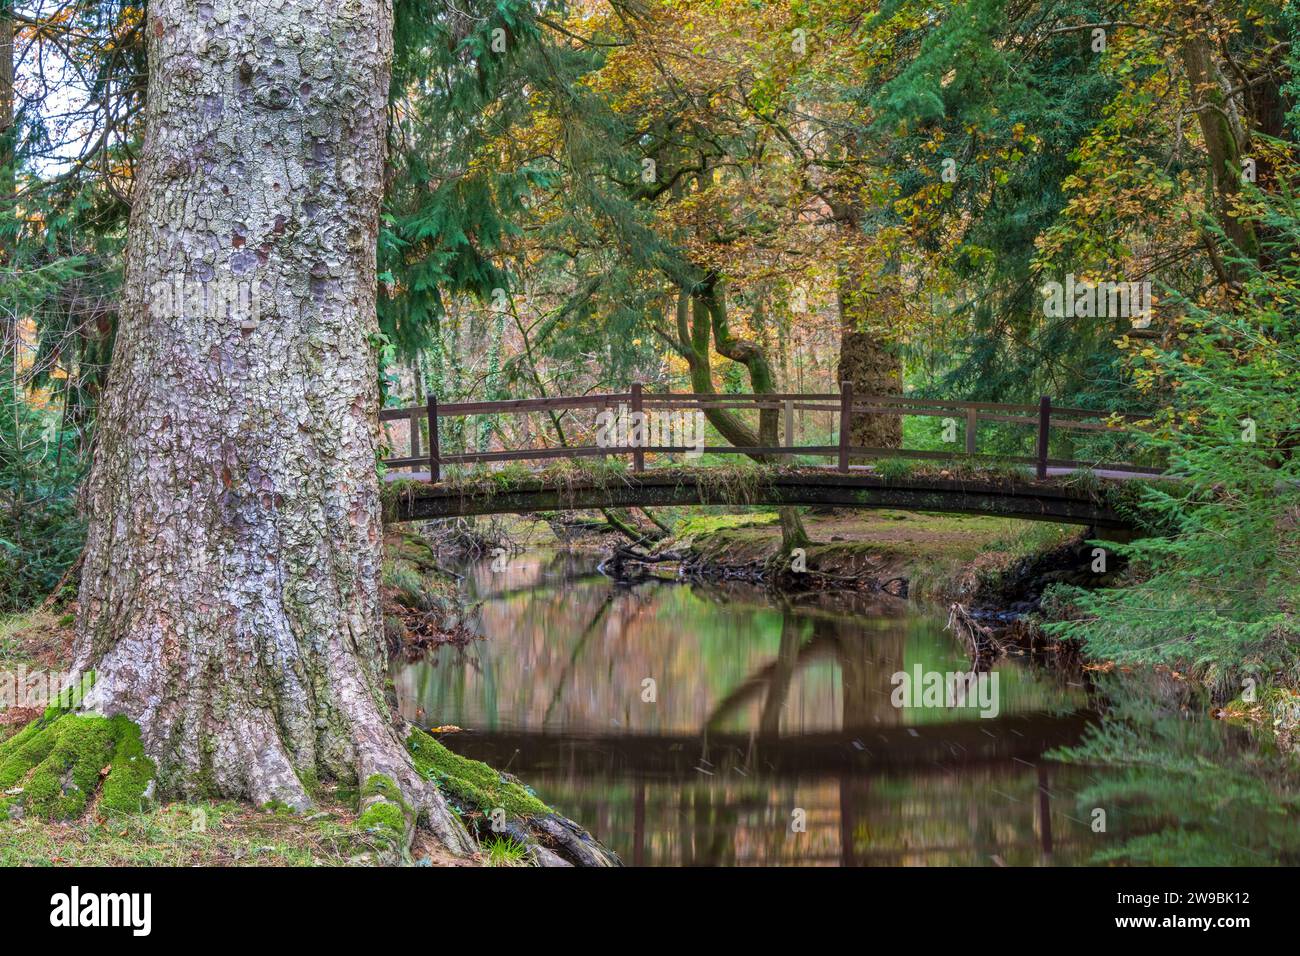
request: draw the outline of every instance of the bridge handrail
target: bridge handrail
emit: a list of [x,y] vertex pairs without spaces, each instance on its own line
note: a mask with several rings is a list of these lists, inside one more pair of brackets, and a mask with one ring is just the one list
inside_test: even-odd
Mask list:
[[[649,393],[636,384],[626,393],[594,393],[580,396],[443,403],[431,395],[425,404],[380,410],[380,422],[409,421],[411,455],[384,460],[390,468],[416,468],[428,465],[432,482],[440,481],[440,465],[632,455],[634,471],[643,471],[646,453],[679,453],[701,450],[694,446],[561,446],[504,451],[443,454],[438,443],[438,419],[487,414],[517,414],[581,408],[613,410],[622,404],[637,412],[649,408],[699,409],[720,407],[784,412],[784,443],[763,447],[704,446],[704,453],[789,458],[794,455],[837,457],[838,471],[848,472],[850,458],[965,459],[1035,465],[1039,478],[1046,477],[1048,468],[1087,468],[1101,463],[1048,457],[1050,431],[1116,431],[1116,422],[1130,423],[1150,418],[1150,413],[1108,411],[1055,406],[1047,395],[1036,405],[957,401],[897,395],[854,396],[852,384],[845,382],[840,393]],[[917,449],[859,447],[849,444],[852,420],[858,414],[910,416],[940,416],[958,412],[965,423],[965,448],[963,453]],[[1037,431],[1034,457],[978,454],[977,431],[980,422],[1036,426]],[[794,412],[798,410],[830,411],[840,415],[838,443],[832,445],[794,445]],[[1105,468],[1122,471],[1147,470],[1127,462],[1106,462]],[[421,453],[422,422],[429,432],[428,453]]]

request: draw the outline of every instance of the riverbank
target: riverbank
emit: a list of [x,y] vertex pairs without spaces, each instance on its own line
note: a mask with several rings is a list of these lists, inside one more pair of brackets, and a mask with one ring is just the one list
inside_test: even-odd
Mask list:
[[769,572],[769,581],[783,591],[832,590],[881,590],[934,603],[968,602],[995,586],[1018,561],[1082,541],[1082,530],[1074,526],[981,516],[918,513],[889,510],[812,512],[802,517],[811,541],[798,562],[783,553],[777,512],[688,516],[676,525],[674,536],[658,543],[655,552],[683,554],[682,563],[703,574],[736,575],[762,570]]
[[[453,856],[429,832],[419,829],[408,852],[402,852],[391,829],[370,810],[358,815],[358,788],[324,784],[315,787],[313,811],[300,815],[281,807],[258,807],[230,801],[147,803],[138,814],[102,811],[97,795],[83,816],[61,822],[23,813],[21,779],[8,786],[0,800],[0,866],[65,864],[105,866],[204,865],[229,866],[339,866],[403,862],[429,866],[617,865],[617,861],[579,825],[556,813],[515,777],[450,753],[432,737],[412,728],[408,745],[423,776],[436,781],[457,817],[476,837],[477,852],[466,858]],[[383,581],[385,631],[393,661],[416,659],[440,644],[464,645],[475,637],[466,626],[455,573],[441,566],[428,542],[408,530],[386,536]],[[3,745],[45,712],[43,697],[30,688],[60,680],[72,659],[74,604],[0,616],[0,673],[10,691],[0,699],[0,770],[7,767]]]

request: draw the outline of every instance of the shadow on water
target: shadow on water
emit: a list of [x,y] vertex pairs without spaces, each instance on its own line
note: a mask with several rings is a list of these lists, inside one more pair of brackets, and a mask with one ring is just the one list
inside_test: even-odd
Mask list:
[[[1195,761],[1198,746],[1230,763],[1243,748],[1185,700],[1173,714],[1127,701],[1160,699],[1147,688],[1133,694],[1112,679],[1101,695],[1082,680],[1012,659],[994,667],[996,696],[953,706],[918,700],[896,707],[894,674],[961,672],[966,662],[940,614],[891,598],[821,596],[794,603],[739,585],[687,585],[650,580],[625,587],[596,574],[593,556],[569,552],[529,552],[496,572],[489,561],[468,566],[466,583],[483,639],[463,648],[443,647],[394,676],[404,714],[423,723],[466,728],[441,738],[452,749],[521,776],[543,798],[634,864],[1024,865],[1164,861],[1163,848],[1183,846],[1189,862],[1233,855],[1207,826],[1189,843],[1175,818],[1182,808],[1213,804],[1205,779],[1170,777],[1159,756]],[[1236,841],[1258,863],[1287,857],[1286,827],[1295,810],[1243,769],[1230,796],[1269,806],[1272,822],[1260,833],[1249,810],[1235,814]],[[1151,756],[1151,767],[1119,766],[1136,752]],[[1161,736],[1160,719],[1176,719],[1181,733]]]

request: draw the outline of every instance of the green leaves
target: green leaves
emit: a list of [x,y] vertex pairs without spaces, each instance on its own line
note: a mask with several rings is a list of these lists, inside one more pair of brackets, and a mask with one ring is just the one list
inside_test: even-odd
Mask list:
[[1149,448],[1167,458],[1169,470],[1182,482],[1148,489],[1139,505],[1150,520],[1172,528],[1174,532],[1120,547],[1132,563],[1136,579],[1123,589],[1063,594],[1078,609],[1072,620],[1049,625],[1050,632],[1081,640],[1094,656],[1141,663],[1162,662],[1190,670],[1230,697],[1248,675],[1267,682],[1300,680],[1300,489],[1300,348],[1300,265],[1292,253],[1300,241],[1300,200],[1287,191],[1272,197],[1260,196],[1268,265],[1246,264],[1246,286],[1237,312],[1214,311],[1187,300],[1188,328],[1168,349],[1154,344],[1142,354],[1148,369],[1172,383],[1171,406],[1145,441]]
[[379,247],[379,266],[394,288],[378,302],[380,322],[399,354],[409,357],[431,346],[437,323],[446,310],[445,296],[463,294],[486,297],[494,287],[510,287],[509,275],[497,262],[506,240],[518,232],[515,223],[532,188],[545,178],[532,164],[502,165],[491,151],[495,141],[529,119],[533,109],[527,89],[542,66],[531,6],[515,0],[471,3],[465,15],[437,0],[403,0],[395,7],[395,55],[391,89],[394,109],[390,151],[393,170],[386,193]]

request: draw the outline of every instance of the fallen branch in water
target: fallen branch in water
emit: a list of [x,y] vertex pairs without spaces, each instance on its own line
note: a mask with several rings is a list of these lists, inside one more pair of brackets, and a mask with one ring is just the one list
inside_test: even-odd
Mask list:
[[618,546],[610,556],[598,565],[598,572],[618,578],[626,577],[624,569],[626,564],[643,565],[650,565],[666,563],[677,563],[683,561],[688,553],[677,551],[667,551],[656,554],[650,554],[637,551],[631,546]]
[[992,629],[980,623],[966,607],[959,603],[953,603],[950,607],[950,614],[945,630],[952,630],[955,636],[962,641],[971,657],[973,668],[1003,656],[1007,653],[1007,646],[997,637]]

